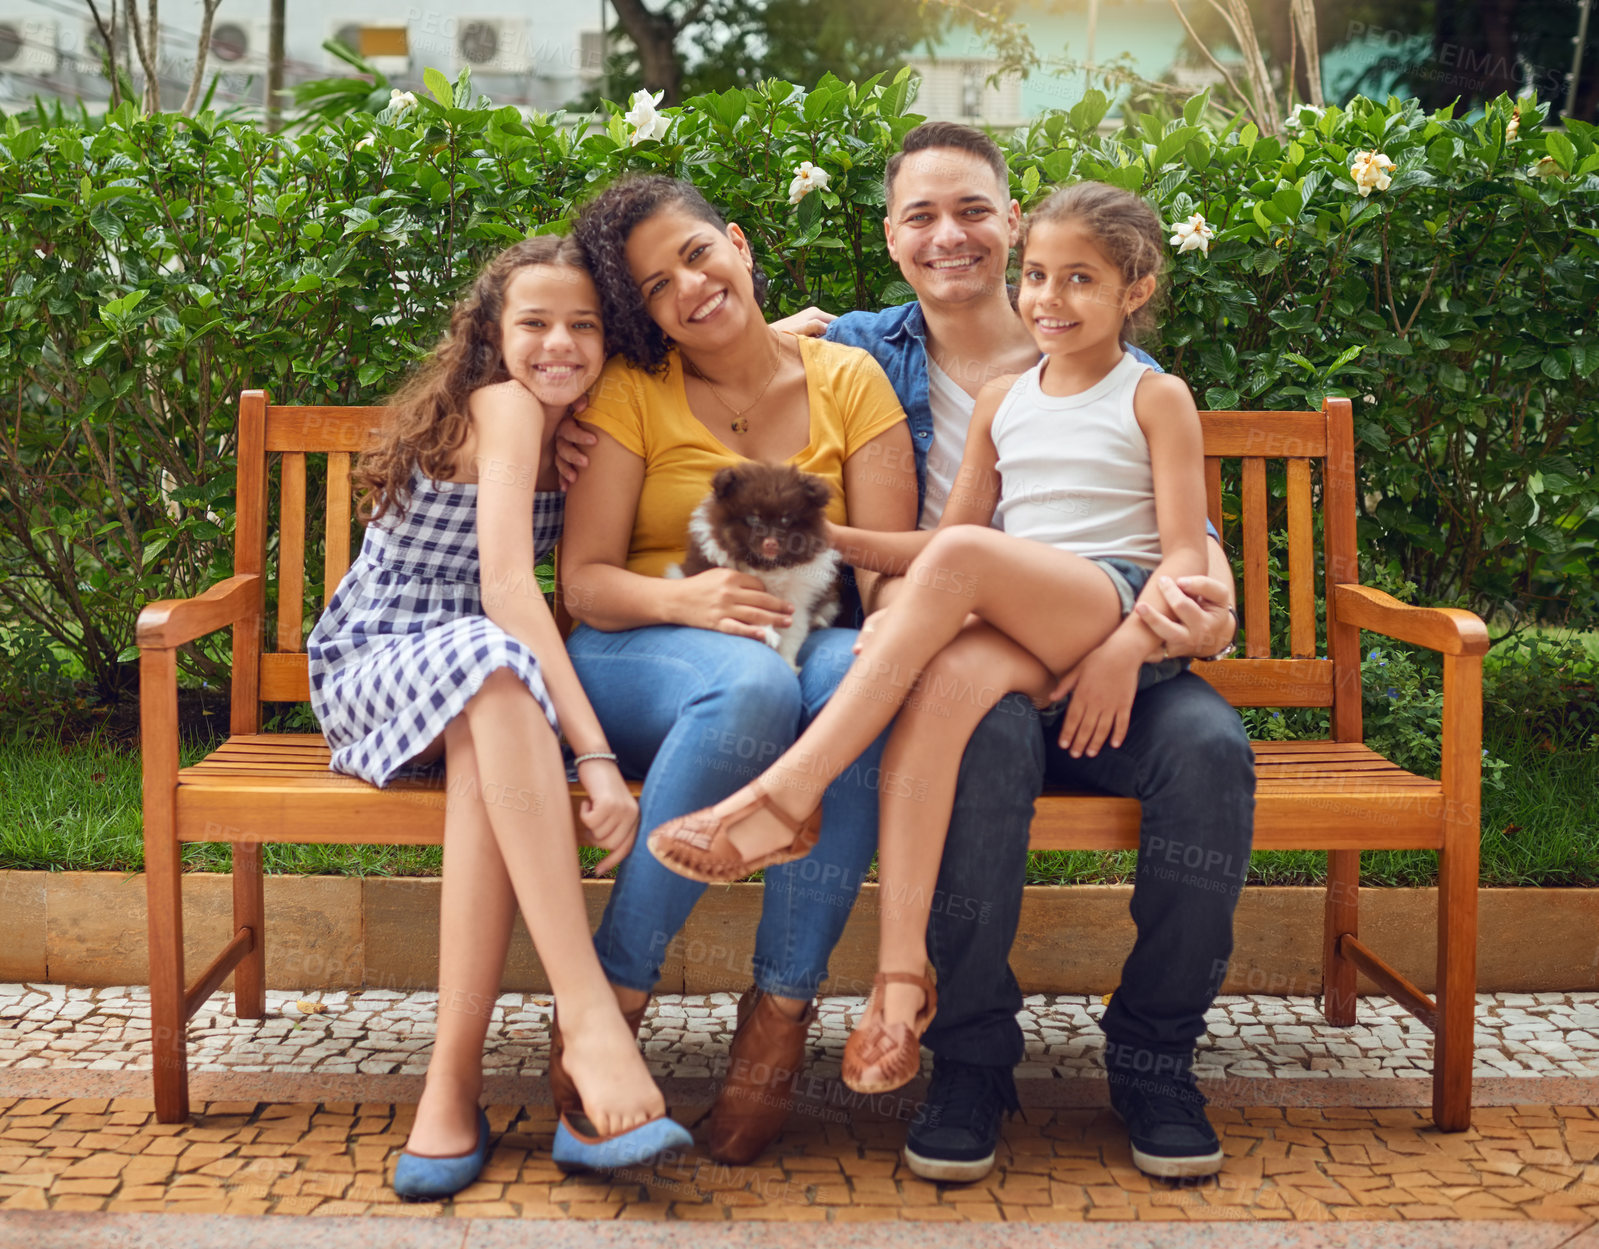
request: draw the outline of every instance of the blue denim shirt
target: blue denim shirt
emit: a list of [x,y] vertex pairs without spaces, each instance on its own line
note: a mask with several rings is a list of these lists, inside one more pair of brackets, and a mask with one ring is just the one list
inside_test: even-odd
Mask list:
[[[926,321],[919,303],[915,301],[873,313],[857,311],[840,315],[825,331],[828,339],[867,350],[882,365],[905,411],[912,435],[918,486],[918,516],[925,497],[927,456],[933,434],[933,420],[930,408]],[[1160,364],[1136,346],[1127,349],[1139,360],[1162,372]],[[1207,522],[1207,531],[1215,538],[1215,529]]]

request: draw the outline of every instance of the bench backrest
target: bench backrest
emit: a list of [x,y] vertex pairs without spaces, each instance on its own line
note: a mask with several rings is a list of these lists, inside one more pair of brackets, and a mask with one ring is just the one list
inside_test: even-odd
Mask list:
[[[1320,543],[1326,590],[1322,612],[1333,602],[1332,586],[1358,581],[1355,535],[1355,484],[1352,418],[1349,400],[1328,398],[1320,412],[1203,412],[1207,508],[1211,521],[1241,559],[1241,645],[1238,657],[1195,667],[1235,705],[1331,707],[1333,740],[1361,741],[1359,631],[1326,618],[1322,650],[1315,588],[1317,471],[1319,465]],[[303,607],[311,523],[307,495],[307,456],[325,456],[321,601],[324,605],[350,565],[353,526],[350,472],[355,458],[383,422],[383,408],[274,406],[263,391],[245,391],[240,403],[235,572],[268,575],[268,553],[274,553],[277,609],[273,632],[236,630],[232,695],[232,732],[258,732],[262,703],[304,701],[310,697],[304,643],[309,626]],[[276,544],[269,543],[271,457],[279,457]],[[1272,620],[1287,621],[1287,654],[1272,654]],[[1285,476],[1281,502],[1275,502],[1268,486],[1268,464]],[[1286,582],[1273,585],[1273,532],[1279,539],[1278,575],[1286,571]],[[1223,508],[1236,497],[1238,512]]]

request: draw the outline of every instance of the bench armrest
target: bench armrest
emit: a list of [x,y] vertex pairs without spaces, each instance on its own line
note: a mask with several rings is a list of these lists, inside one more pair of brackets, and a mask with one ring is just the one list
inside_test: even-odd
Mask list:
[[146,605],[139,614],[136,629],[137,644],[142,649],[170,649],[189,642],[226,626],[240,623],[252,609],[259,610],[260,574],[251,573],[233,576],[188,599],[155,601]]
[[1340,584],[1335,587],[1334,613],[1339,622],[1450,655],[1484,655],[1490,646],[1485,623],[1476,614],[1462,609],[1418,607],[1405,604],[1378,590],[1356,584]]

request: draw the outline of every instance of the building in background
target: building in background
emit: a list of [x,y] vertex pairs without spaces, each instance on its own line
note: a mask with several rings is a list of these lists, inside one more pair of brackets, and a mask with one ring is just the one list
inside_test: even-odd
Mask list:
[[[913,107],[930,118],[997,127],[1023,124],[1050,110],[1068,109],[1080,100],[1090,81],[1086,69],[1064,70],[1061,61],[1101,66],[1121,59],[1139,76],[1157,81],[1172,67],[1185,34],[1166,0],[1019,0],[1012,18],[1027,34],[1045,66],[1025,79],[1013,74],[990,86],[988,80],[1000,65],[984,38],[972,28],[957,25],[927,54],[910,57],[909,62],[923,79]],[[1196,87],[1211,80],[1206,73],[1193,82]],[[1184,82],[1195,76],[1184,70]]]
[[[325,0],[315,6],[292,0],[285,10],[285,86],[349,70],[321,46],[333,37],[361,52],[401,87],[419,88],[423,69],[432,65],[452,77],[469,65],[479,89],[497,101],[547,111],[569,103],[597,84],[603,68],[603,29],[615,21],[604,0],[469,0],[459,4],[425,3],[389,7],[370,0]],[[0,107],[13,108],[38,96],[98,103],[110,94],[102,71],[105,43],[84,0],[0,0]],[[214,20],[205,80],[219,74],[215,105],[262,105],[267,63],[269,6],[265,0],[223,0]],[[202,11],[199,0],[163,0],[158,66],[164,104],[177,105],[192,78]],[[118,32],[118,62],[128,63],[126,30]],[[143,80],[134,56],[134,81]],[[103,17],[110,6],[98,4]]]
[[[320,45],[335,37],[367,58],[401,88],[418,89],[424,67],[434,66],[452,77],[468,65],[479,88],[497,102],[545,111],[563,108],[601,84],[607,40],[617,21],[606,0],[462,0],[386,7],[372,0],[325,0],[316,7],[294,0],[286,8],[285,86],[349,70]],[[1101,65],[1124,58],[1140,76],[1157,80],[1172,65],[1184,34],[1165,0],[1020,0],[1013,17],[1032,40],[1046,66],[1025,80],[1016,75],[988,84],[999,62],[981,35],[957,25],[934,47],[908,59],[922,78],[914,108],[931,117],[1000,127],[1024,123],[1051,109],[1068,108],[1080,98],[1089,78],[1083,70],[1059,71],[1062,60]],[[102,67],[105,45],[85,0],[0,0],[0,107],[14,108],[38,96],[99,103],[109,95]],[[223,0],[214,20],[205,80],[218,76],[215,106],[261,107],[267,72],[268,0]],[[180,102],[192,76],[201,15],[200,0],[166,0],[161,6],[160,71],[164,104]],[[118,60],[130,61],[126,30],[118,31]],[[107,0],[97,0],[103,16],[110,10]],[[133,79],[143,79],[135,56]]]

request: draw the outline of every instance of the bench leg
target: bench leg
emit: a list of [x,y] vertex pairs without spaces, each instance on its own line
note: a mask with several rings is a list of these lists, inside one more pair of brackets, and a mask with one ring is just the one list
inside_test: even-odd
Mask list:
[[1438,912],[1437,1021],[1434,1040],[1433,1115],[1436,1126],[1443,1131],[1461,1131],[1470,1127],[1474,1050],[1477,855],[1460,855],[1447,850],[1440,852],[1440,882]]
[[174,1123],[186,1120],[189,1114],[186,1056],[186,1011],[182,898],[181,849],[176,836],[175,792],[178,769],[175,654],[171,649],[141,651],[140,680],[143,810],[154,1102],[159,1123]]
[[147,864],[151,1020],[154,1096],[158,1123],[178,1123],[189,1117],[189,1105],[186,1060],[186,1022],[181,876],[176,869],[177,845],[173,842],[171,865]]
[[1444,697],[1442,779],[1444,794],[1443,845],[1439,853],[1439,897],[1437,921],[1437,1021],[1434,1050],[1433,1115],[1438,1129],[1457,1132],[1470,1127],[1475,1014],[1478,890],[1480,843],[1481,657],[1445,655],[1443,670]]
[[1339,952],[1338,943],[1342,935],[1358,936],[1360,850],[1328,851],[1328,874],[1324,923],[1324,975],[1323,1012],[1329,1026],[1348,1027],[1356,1023],[1356,966]]
[[248,927],[254,936],[251,950],[241,959],[234,972],[234,997],[236,1018],[260,1019],[265,1017],[264,887],[260,843],[235,843],[232,853],[233,907],[234,931]]

